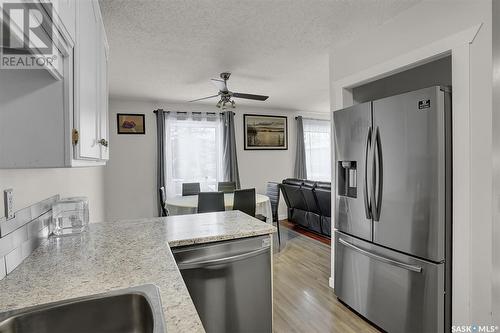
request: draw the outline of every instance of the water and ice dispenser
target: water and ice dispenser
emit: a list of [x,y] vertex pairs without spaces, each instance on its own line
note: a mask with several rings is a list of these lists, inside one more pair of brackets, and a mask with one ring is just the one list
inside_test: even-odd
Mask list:
[[338,195],[343,196],[357,198],[357,165],[356,161],[339,161],[338,164],[337,181],[338,191]]

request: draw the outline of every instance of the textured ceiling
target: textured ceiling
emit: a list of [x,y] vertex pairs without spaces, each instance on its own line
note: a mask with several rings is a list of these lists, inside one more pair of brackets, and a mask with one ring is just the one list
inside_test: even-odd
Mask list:
[[[110,92],[112,96],[181,102],[215,94],[216,90],[209,80],[223,71],[233,72],[228,84],[230,90],[238,92],[270,95],[266,102],[237,100],[238,104],[304,111],[325,112],[329,110],[328,51],[331,46],[383,23],[420,0],[322,0],[246,0],[182,0],[166,1],[100,0],[110,48]],[[204,102],[211,106],[216,104],[215,99]]]

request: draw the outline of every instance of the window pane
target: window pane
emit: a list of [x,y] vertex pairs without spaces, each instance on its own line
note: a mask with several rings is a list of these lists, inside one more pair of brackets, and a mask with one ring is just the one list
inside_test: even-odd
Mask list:
[[200,182],[202,191],[212,191],[217,189],[217,183],[221,177],[221,127],[219,121],[210,121],[198,119],[195,121],[191,119],[176,119],[170,116],[166,122],[167,135],[166,150],[167,162],[166,160],[167,172],[167,193],[169,196],[182,194],[182,183],[191,182]]
[[330,121],[303,119],[304,133],[304,139],[306,155],[306,166],[308,179],[320,181],[331,181],[331,152],[330,129]]

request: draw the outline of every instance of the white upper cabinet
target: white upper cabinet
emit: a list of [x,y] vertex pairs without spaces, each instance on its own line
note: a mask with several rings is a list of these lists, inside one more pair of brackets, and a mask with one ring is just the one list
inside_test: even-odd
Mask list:
[[98,2],[93,0],[78,1],[77,8],[75,58],[75,100],[74,117],[75,129],[79,135],[79,139],[75,146],[75,159],[82,160],[107,160],[109,155],[108,149],[108,81],[107,77],[108,67],[108,46]]
[[109,160],[109,117],[108,113],[109,105],[109,82],[108,78],[109,58],[109,48],[103,24],[100,24],[100,41],[98,58],[99,62],[99,95],[100,125],[99,142],[101,145],[101,154],[100,156],[101,160]]
[[76,158],[81,159],[100,159],[99,128],[100,118],[99,87],[99,58],[100,33],[99,14],[94,1],[78,1],[77,6],[77,20],[76,28],[77,38],[75,48],[75,92],[75,127],[79,132],[79,141],[76,145]]
[[43,69],[22,70],[12,69],[0,69],[0,168],[25,168],[91,166],[104,165],[109,156],[108,91],[108,73],[109,51],[98,0],[39,0],[38,4],[51,3],[53,9],[51,22],[43,22],[53,24],[52,42],[55,56],[54,64]]

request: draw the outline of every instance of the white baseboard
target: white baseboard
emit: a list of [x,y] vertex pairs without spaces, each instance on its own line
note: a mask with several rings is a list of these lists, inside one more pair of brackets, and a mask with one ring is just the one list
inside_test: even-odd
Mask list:
[[287,219],[288,218],[286,214],[282,214],[281,216],[279,213],[278,218],[280,221],[283,220]]
[[334,288],[334,281],[333,277],[330,277],[329,280],[329,285],[333,290]]

